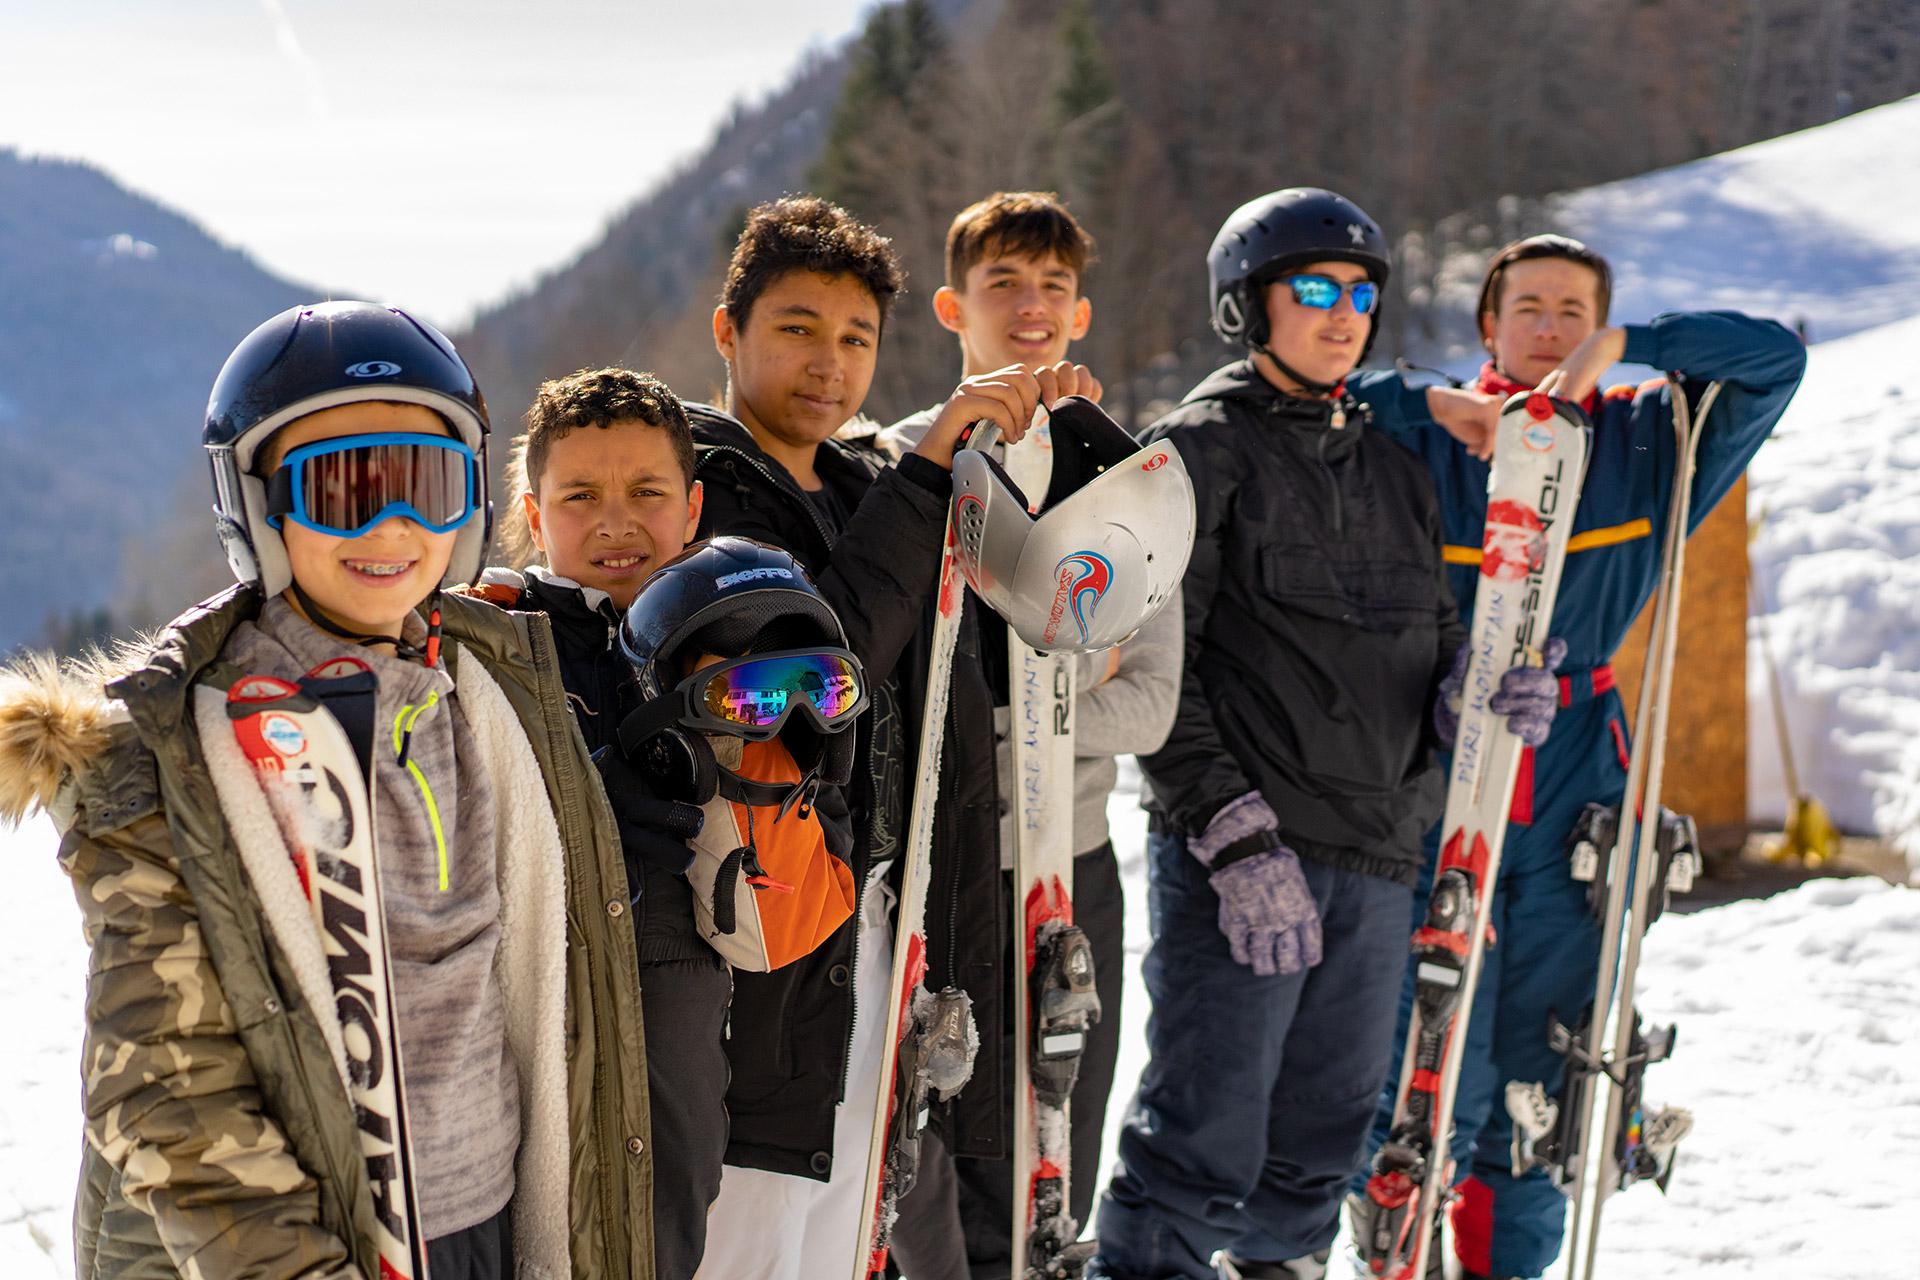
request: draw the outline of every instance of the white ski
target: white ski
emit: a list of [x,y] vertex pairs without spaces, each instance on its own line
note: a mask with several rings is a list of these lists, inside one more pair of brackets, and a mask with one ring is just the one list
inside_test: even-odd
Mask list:
[[318,667],[299,684],[264,675],[243,676],[228,689],[228,711],[238,742],[255,770],[293,860],[323,946],[347,1050],[351,1094],[372,1195],[382,1280],[426,1280],[425,1243],[419,1225],[412,1159],[401,1080],[400,1048],[375,847],[370,773],[342,725],[313,692],[355,682],[348,695],[372,699],[372,674],[364,662],[348,657]]
[[[1687,520],[1701,430],[1721,387],[1711,383],[1694,413],[1678,378],[1669,378],[1676,442],[1676,467],[1662,547],[1662,562],[1634,727],[1636,734],[1607,882],[1608,891],[1595,992],[1588,1019],[1569,1045],[1567,1100],[1569,1149],[1563,1153],[1567,1181],[1562,1189],[1571,1198],[1567,1277],[1588,1280],[1593,1276],[1602,1208],[1607,1197],[1638,1176],[1653,1176],[1664,1185],[1677,1142],[1692,1122],[1671,1121],[1660,1136],[1666,1147],[1639,1160],[1640,1141],[1628,1142],[1632,1130],[1644,1132],[1638,1085],[1644,1066],[1671,1051],[1672,1029],[1642,1037],[1633,1004],[1638,962],[1655,886],[1659,864],[1659,822],[1640,822],[1641,815],[1660,813],[1665,744],[1685,559]],[[1607,1122],[1596,1136],[1593,1121],[1604,1112]],[[1602,1055],[1611,1024],[1611,1050]]]
[[[1014,1204],[1011,1254],[1019,1280],[1075,1275],[1083,1259],[1068,1254],[1079,1233],[1069,1205],[1071,1143],[1069,1099],[1091,1023],[1100,1017],[1091,953],[1084,934],[1073,923],[1074,654],[1037,651],[1007,627],[1013,779],[1013,929],[1018,967],[1014,990]],[[1051,422],[1043,418],[1020,442],[1005,449],[1004,468],[1036,516],[1047,493],[1052,470]]]
[[1578,406],[1533,391],[1509,398],[1499,418],[1461,711],[1451,763],[1439,861],[1424,922],[1413,936],[1416,989],[1389,1139],[1376,1155],[1353,1230],[1370,1275],[1405,1280],[1424,1276],[1436,1217],[1451,1191],[1453,1168],[1449,1150],[1455,1101],[1473,996],[1484,956],[1492,886],[1496,880],[1524,744],[1487,705],[1507,669],[1542,658],[1584,471],[1591,425]]

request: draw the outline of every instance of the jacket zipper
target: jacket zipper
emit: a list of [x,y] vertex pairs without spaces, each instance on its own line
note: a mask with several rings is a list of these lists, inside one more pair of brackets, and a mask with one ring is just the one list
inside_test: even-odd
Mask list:
[[1326,448],[1329,437],[1329,430],[1321,430],[1318,442],[1318,462],[1329,483],[1332,502],[1333,528],[1336,535],[1343,534],[1343,513],[1341,496],[1337,478],[1326,461]]
[[826,549],[830,552],[836,541],[810,499],[790,479],[784,482],[772,471],[749,454],[735,446],[718,445],[709,447],[707,456],[720,453],[730,454],[743,460],[779,492],[805,512]]

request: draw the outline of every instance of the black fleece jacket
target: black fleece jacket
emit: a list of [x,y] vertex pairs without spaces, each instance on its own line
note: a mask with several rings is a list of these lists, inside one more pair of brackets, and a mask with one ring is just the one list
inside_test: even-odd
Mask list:
[[1443,564],[1440,516],[1430,477],[1416,456],[1373,428],[1358,403],[1300,399],[1280,392],[1243,361],[1218,369],[1145,434],[1176,446],[1194,482],[1198,514],[1195,549],[1184,582],[1185,664],[1176,723],[1163,749],[1141,760],[1156,824],[1180,834],[1197,835],[1224,804],[1251,789],[1260,791],[1278,816],[1282,837],[1299,855],[1411,885],[1416,878],[1424,832],[1440,817],[1443,789],[1429,710],[1464,634]]

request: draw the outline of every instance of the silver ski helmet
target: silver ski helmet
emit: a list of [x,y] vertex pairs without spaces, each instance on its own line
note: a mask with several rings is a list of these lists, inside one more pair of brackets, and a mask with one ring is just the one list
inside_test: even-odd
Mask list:
[[282,427],[304,415],[354,402],[387,401],[421,404],[439,414],[479,459],[477,516],[460,528],[442,586],[474,580],[484,565],[492,521],[487,408],[469,369],[446,336],[400,309],[367,302],[337,301],[292,307],[256,327],[230,354],[212,387],[202,436],[213,471],[216,526],[235,578],[276,596],[292,582],[281,533],[267,523],[266,479],[255,472],[263,446]]
[[1029,501],[1002,465],[984,452],[998,437],[993,428],[954,456],[952,513],[958,562],[970,586],[1031,646],[1045,652],[1093,652],[1121,643],[1164,607],[1184,575],[1194,540],[1195,506],[1191,481],[1178,452],[1164,441],[1142,447],[1092,401],[1076,395],[1056,404],[1050,414],[1051,464],[1044,494]]
[[[1384,286],[1390,275],[1390,248],[1378,223],[1347,198],[1322,188],[1302,187],[1278,190],[1243,204],[1225,219],[1208,252],[1209,305],[1213,326],[1221,339],[1233,345],[1262,346],[1269,338],[1262,287],[1290,270],[1321,261],[1351,262],[1363,267],[1376,284]],[[1380,307],[1376,306],[1362,360],[1379,330]]]
[[[693,544],[652,572],[622,619],[617,634],[618,649],[633,669],[643,708],[628,718],[633,730],[675,738],[674,750],[711,758],[696,735],[684,733],[671,722],[661,701],[683,680],[685,659],[705,652],[734,658],[757,652],[823,646],[846,649],[846,636],[837,615],[796,559],[782,549],[744,537],[722,536]],[[816,769],[821,782],[842,786],[852,777],[857,735],[846,732],[821,733],[803,717],[793,717],[779,731],[803,772]],[[628,727],[623,725],[623,746],[631,751],[646,745],[646,735],[627,742]],[[704,758],[693,768],[696,776],[709,766]]]

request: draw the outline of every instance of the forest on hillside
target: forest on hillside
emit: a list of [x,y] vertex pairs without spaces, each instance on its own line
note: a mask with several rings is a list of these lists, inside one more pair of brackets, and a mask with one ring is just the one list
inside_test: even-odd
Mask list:
[[[750,206],[787,192],[814,191],[839,201],[892,237],[909,271],[908,290],[889,325],[867,413],[888,422],[944,396],[958,372],[957,349],[929,311],[952,214],[994,189],[1039,188],[1061,192],[1097,239],[1099,257],[1086,282],[1096,323],[1074,352],[1104,379],[1109,409],[1139,427],[1229,354],[1206,329],[1203,252],[1225,214],[1250,197],[1284,185],[1323,184],[1353,197],[1394,236],[1396,262],[1374,360],[1388,360],[1460,324],[1437,287],[1449,256],[1544,228],[1544,197],[1692,160],[1920,92],[1920,3],[1909,0],[1271,0],[892,0],[873,9],[860,35],[840,50],[801,53],[789,79],[738,104],[706,149],[614,217],[597,243],[483,314],[458,338],[493,406],[498,465],[539,380],[611,362],[656,371],[687,398],[719,396],[725,369],[711,347],[710,316],[728,250]],[[111,607],[61,608],[47,615],[37,639],[58,649],[156,622],[227,578],[207,523],[203,472],[166,475],[162,513],[124,553]],[[605,164],[646,166],[613,151]]]
[[[749,205],[787,191],[810,190],[839,201],[892,236],[909,270],[908,292],[889,328],[868,411],[885,422],[933,401],[952,386],[958,356],[929,311],[946,227],[954,212],[993,189],[1036,188],[1061,192],[1098,240],[1099,260],[1087,282],[1097,321],[1076,353],[1107,381],[1110,407],[1135,423],[1225,354],[1206,331],[1203,252],[1224,215],[1247,198],[1282,185],[1322,184],[1352,196],[1396,238],[1396,264],[1377,358],[1389,358],[1434,327],[1435,283],[1447,252],[1538,229],[1540,197],[1660,168],[1816,124],[1920,90],[1920,7],[1909,0],[1360,0],[1339,5],[1175,0],[903,0],[876,9],[850,50],[810,66],[762,108],[742,110],[714,146],[732,160],[702,185],[683,178],[637,206],[581,261],[478,320],[471,337],[477,364],[504,421],[542,378],[613,360],[656,370],[689,397],[712,396],[725,376],[707,331],[725,253]],[[657,232],[672,219],[681,233],[671,246]]]

